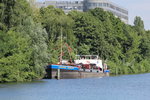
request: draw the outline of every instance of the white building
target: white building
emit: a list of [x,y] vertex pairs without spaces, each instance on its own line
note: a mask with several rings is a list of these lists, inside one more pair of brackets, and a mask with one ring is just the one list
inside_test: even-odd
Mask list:
[[72,10],[82,11],[86,11],[90,9],[98,8],[102,8],[106,11],[109,11],[113,13],[114,15],[114,16],[118,17],[124,22],[127,24],[128,22],[128,10],[124,8],[117,5],[118,4],[113,3],[108,0],[69,0],[71,1],[67,0],[46,0],[43,2],[37,2],[38,7],[46,7],[50,5],[53,5],[54,7],[63,9],[65,12],[66,13],[67,13]]

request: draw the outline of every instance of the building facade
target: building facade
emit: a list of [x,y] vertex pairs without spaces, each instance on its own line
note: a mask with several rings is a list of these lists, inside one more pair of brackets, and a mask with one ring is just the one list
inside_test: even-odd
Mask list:
[[37,6],[40,7],[46,7],[50,5],[53,5],[54,7],[63,9],[65,13],[67,13],[72,10],[82,11],[86,11],[90,9],[98,8],[102,8],[106,11],[109,11],[113,13],[114,15],[114,16],[118,17],[124,22],[127,24],[128,22],[128,10],[119,6],[114,3],[113,3],[108,0],[69,0],[71,1],[65,0],[46,0],[43,2],[37,2]]

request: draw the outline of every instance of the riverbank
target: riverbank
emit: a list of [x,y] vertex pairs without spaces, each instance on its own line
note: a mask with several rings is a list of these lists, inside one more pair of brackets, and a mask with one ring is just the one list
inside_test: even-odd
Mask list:
[[149,73],[150,71],[150,62],[148,60],[144,60],[138,63],[136,62],[131,63],[121,64],[120,64],[109,61],[108,63],[111,73],[112,74],[116,75],[120,75],[124,74],[122,75],[134,74],[145,73]]

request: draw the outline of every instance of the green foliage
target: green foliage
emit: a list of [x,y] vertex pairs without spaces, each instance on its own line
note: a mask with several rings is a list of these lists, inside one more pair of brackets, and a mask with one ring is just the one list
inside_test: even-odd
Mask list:
[[49,6],[45,8],[35,8],[33,4],[29,4],[26,0],[1,0],[0,3],[0,67],[0,82],[4,82],[29,81],[42,78],[45,73],[44,67],[49,63],[58,63],[60,59],[61,49],[62,46],[63,54],[63,59],[74,59],[76,54],[87,55],[92,55],[90,54],[98,55],[107,62],[112,74],[118,75],[119,74],[126,74],[139,73],[150,72],[150,31],[145,31],[144,27],[144,23],[140,17],[136,17],[134,22],[134,26],[131,26],[124,23],[118,18],[117,18],[111,13],[103,10],[99,8],[93,9],[86,12],[82,12],[72,11],[67,15],[60,9]]
[[[55,8],[51,6],[46,7],[48,8],[41,8],[40,11],[40,15],[42,20],[41,21],[42,25],[46,30],[48,34],[48,49],[51,56],[50,57],[50,63],[58,63],[59,61],[60,54],[61,52],[61,48],[60,50],[61,44],[63,47],[66,43],[72,48],[74,48],[76,44],[75,44],[76,42],[75,37],[73,33],[72,26],[73,28],[73,20],[65,14],[62,10]],[[66,53],[65,52],[64,58],[65,58],[69,59],[69,55],[68,57]],[[61,36],[62,34],[62,40],[63,38],[62,44],[60,40],[61,40]],[[74,54],[76,50],[77,49],[74,49],[73,56]]]
[[134,27],[138,34],[139,35],[143,35],[145,32],[143,19],[142,21],[141,17],[136,16],[134,20]]
[[[45,73],[44,68],[47,65],[48,61],[47,43],[46,42],[48,37],[46,32],[42,27],[40,23],[37,23],[33,21],[32,9],[30,8],[30,4],[25,0],[15,0],[14,2],[6,1],[5,0],[0,4],[4,6],[4,8],[9,8],[2,11],[4,12],[0,12],[4,14],[1,18],[1,23],[7,28],[1,28],[0,35],[1,36],[0,43],[1,48],[0,49],[0,76],[0,82],[7,82],[26,81],[30,81],[35,79],[39,79],[43,77]],[[4,20],[8,19],[7,20],[7,21]]]
[[[103,11],[102,9],[98,8],[97,8],[84,13],[73,11],[69,13],[69,16],[73,19],[75,23],[73,28],[74,32],[75,35],[78,41],[77,42],[78,47],[77,47],[79,55],[80,54],[97,54],[104,60],[109,60],[108,64],[110,67],[110,69],[113,74],[129,74],[133,73],[146,72],[146,70],[141,70],[140,72],[138,67],[142,62],[144,57],[148,57],[149,53],[149,39],[148,34],[144,34],[145,32],[143,22],[140,17],[136,17],[135,20],[135,26],[133,27],[129,25],[124,24],[119,18],[114,17],[112,13]],[[145,35],[145,37],[141,37],[140,33]],[[145,63],[142,65],[145,69],[146,68]]]
[[150,44],[149,46],[150,42],[150,31],[147,31],[143,36],[142,40],[141,38],[140,50],[141,52],[140,53],[143,59],[149,59],[150,57]]
[[[81,54],[83,53],[86,54],[90,52],[88,51],[92,48],[90,46],[92,45],[94,41],[92,41],[96,38],[97,32],[96,34],[97,29],[96,31],[96,25],[94,25],[95,20],[92,18],[90,14],[86,13],[76,12],[71,13],[73,12],[71,12],[69,15],[70,17],[71,15],[73,19],[75,22],[73,29],[73,31],[77,39],[78,53]],[[72,15],[74,14],[72,13],[76,13],[76,17],[75,17]]]
[[13,8],[14,8],[16,2],[14,1],[16,0],[1,0],[0,3],[0,16],[1,14],[0,19],[0,28],[1,30],[5,30],[11,27],[11,20],[12,16],[11,16],[13,12]]
[[[29,76],[27,75],[33,72],[30,72],[31,68],[30,70],[29,63],[30,61],[29,56],[31,53],[29,48],[28,43],[25,38],[21,37],[20,34],[12,31],[7,32],[9,33],[2,33],[1,31],[1,35],[3,35],[3,39],[0,43],[0,44],[3,43],[6,45],[2,46],[3,48],[0,49],[0,51],[2,51],[0,59],[0,69],[1,67],[0,74],[1,72],[0,76],[1,82],[14,81],[20,81],[27,80],[31,80],[32,77],[26,78]],[[26,73],[26,75],[23,74]],[[27,73],[28,72],[30,73]]]

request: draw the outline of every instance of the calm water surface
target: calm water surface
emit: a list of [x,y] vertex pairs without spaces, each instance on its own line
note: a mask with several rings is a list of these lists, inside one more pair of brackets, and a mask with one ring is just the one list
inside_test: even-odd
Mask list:
[[98,78],[82,79],[75,79],[49,80],[44,80],[26,83],[18,83],[0,84],[0,100],[150,100],[150,74],[142,74],[138,75],[130,75],[111,77]]

